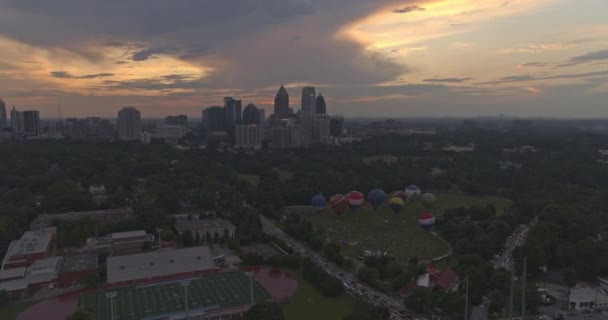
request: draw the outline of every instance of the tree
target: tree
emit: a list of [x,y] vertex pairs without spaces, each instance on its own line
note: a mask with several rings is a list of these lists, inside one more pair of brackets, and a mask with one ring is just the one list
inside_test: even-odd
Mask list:
[[5,290],[0,290],[0,307],[1,307],[7,304],[10,300],[8,292]]
[[98,274],[92,274],[88,276],[87,276],[85,280],[85,283],[86,287],[90,288],[94,288],[98,286],[99,282],[99,278]]
[[255,305],[246,313],[245,318],[247,320],[284,320],[285,318],[282,309],[279,304],[275,303],[263,302],[264,303],[259,303]]
[[76,311],[66,318],[66,320],[92,320],[92,316],[88,313],[83,310],[82,308],[78,308]]

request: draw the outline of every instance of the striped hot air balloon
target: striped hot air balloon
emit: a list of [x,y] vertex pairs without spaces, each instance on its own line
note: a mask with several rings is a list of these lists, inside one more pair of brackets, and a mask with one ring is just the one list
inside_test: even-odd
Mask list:
[[436,220],[435,216],[431,213],[422,213],[418,218],[418,222],[421,227],[428,231],[434,225]]
[[405,192],[408,199],[412,199],[416,197],[419,197],[421,193],[421,189],[417,186],[415,185],[411,185],[407,187],[406,186]]
[[405,205],[405,203],[403,199],[399,197],[395,196],[389,200],[389,205],[395,214],[397,214]]
[[330,205],[334,212],[338,215],[339,215],[345,210],[348,205],[348,202],[347,197],[341,194],[335,194],[330,197]]
[[358,210],[362,205],[365,199],[363,194],[361,192],[357,191],[350,191],[347,196],[349,205],[353,211],[354,212]]

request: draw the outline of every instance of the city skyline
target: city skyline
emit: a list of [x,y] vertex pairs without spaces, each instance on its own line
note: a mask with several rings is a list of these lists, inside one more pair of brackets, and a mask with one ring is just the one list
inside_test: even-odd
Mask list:
[[[42,117],[51,118],[58,116],[57,98],[61,96],[63,117],[112,116],[123,106],[136,105],[148,118],[175,114],[200,115],[201,109],[219,104],[223,97],[231,96],[273,113],[273,98],[279,85],[284,83],[295,112],[301,104],[300,88],[313,85],[323,93],[332,113],[353,117],[491,116],[500,114],[529,117],[607,117],[608,83],[608,25],[604,17],[608,4],[602,0],[521,0],[499,1],[432,0],[406,1],[322,0],[189,2],[167,6],[161,1],[134,0],[117,4],[91,0],[77,2],[60,0],[50,3],[38,0],[17,1],[0,0],[0,43],[5,49],[0,55],[0,95],[9,107],[40,110]],[[137,15],[143,6],[147,15]]]

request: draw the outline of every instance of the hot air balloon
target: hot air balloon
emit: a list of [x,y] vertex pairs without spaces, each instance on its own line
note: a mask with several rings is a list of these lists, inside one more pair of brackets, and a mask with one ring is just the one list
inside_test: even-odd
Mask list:
[[321,195],[317,195],[313,197],[312,196],[311,203],[312,207],[317,208],[322,208],[326,206],[326,199]]
[[409,185],[411,186],[406,187],[405,192],[408,199],[412,199],[412,198],[420,196],[421,192],[420,188],[418,186],[414,185]]
[[357,191],[351,191],[347,196],[349,205],[353,211],[353,212],[358,210],[362,205],[364,201],[364,196],[361,192]]
[[425,230],[429,231],[432,226],[435,222],[435,216],[431,213],[422,213],[418,218],[418,222],[420,226],[422,226]]
[[396,214],[404,207],[405,203],[403,199],[395,196],[396,197],[392,197],[389,201],[389,204],[394,213]]
[[337,194],[330,197],[330,205],[331,207],[337,215],[340,215],[344,210],[348,204],[347,197],[341,194]]
[[383,190],[379,189],[372,189],[368,194],[368,200],[371,205],[375,208],[379,207],[385,200],[387,196],[385,192]]
[[436,201],[436,197],[433,194],[429,193],[425,193],[420,196],[420,200],[426,203],[432,203]]
[[402,198],[400,199],[406,200],[407,198],[407,196],[405,192],[403,191],[394,191],[392,195],[392,196]]

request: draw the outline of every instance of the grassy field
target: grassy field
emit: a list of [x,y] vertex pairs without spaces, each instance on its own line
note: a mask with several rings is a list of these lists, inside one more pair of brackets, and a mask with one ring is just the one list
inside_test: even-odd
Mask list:
[[[185,291],[179,282],[173,282],[154,285],[132,287],[116,290],[117,295],[114,299],[114,312],[118,319],[140,319],[180,313],[185,312]],[[213,310],[250,304],[250,285],[249,278],[242,272],[231,272],[217,275],[212,275],[193,279],[188,288],[188,305],[191,312],[196,313],[196,310]],[[106,297],[106,292],[97,292],[81,296],[81,304],[85,310],[90,311],[96,320],[110,320],[110,299]],[[256,302],[261,302],[271,297],[259,284],[254,283],[254,295]]]
[[9,304],[4,306],[0,308],[0,319],[5,320],[15,320],[18,315],[22,312],[24,311],[37,302],[25,302],[27,303]]
[[430,211],[440,216],[445,209],[465,206],[494,204],[501,214],[510,204],[509,200],[491,197],[476,197],[458,194],[439,194],[436,203],[429,207],[424,207],[421,202],[408,203],[397,215],[385,204],[376,210],[365,206],[354,214],[348,208],[339,216],[333,213],[331,209],[324,210],[319,213],[312,213],[305,216],[316,227],[324,227],[330,240],[340,243],[344,240],[358,243],[350,247],[343,247],[344,254],[351,257],[360,256],[364,250],[380,251],[386,251],[397,258],[400,263],[407,263],[410,257],[415,256],[425,260],[435,258],[447,253],[449,247],[434,236],[420,227],[417,222],[417,216],[424,211]]
[[273,168],[273,171],[277,172],[279,174],[279,178],[281,182],[285,182],[289,180],[293,177],[293,173],[292,173],[289,171],[277,168]]
[[343,295],[338,298],[329,298],[324,296],[297,273],[294,273],[298,280],[299,285],[295,294],[287,303],[283,304],[283,309],[287,320],[332,320],[341,319],[352,312],[354,301],[348,295]]

